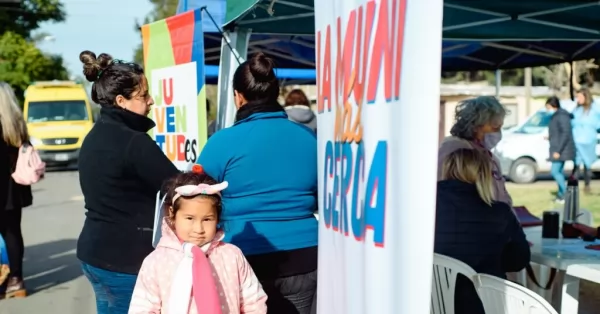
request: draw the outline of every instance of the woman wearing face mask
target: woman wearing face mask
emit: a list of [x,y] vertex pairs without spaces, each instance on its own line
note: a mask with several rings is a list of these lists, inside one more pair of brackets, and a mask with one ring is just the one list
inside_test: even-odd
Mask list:
[[575,145],[573,139],[572,128],[571,123],[572,115],[568,112],[560,107],[560,102],[558,98],[554,96],[547,99],[546,106],[547,113],[552,114],[548,128],[548,134],[550,161],[552,162],[551,173],[558,185],[558,189],[555,202],[564,203],[564,194],[566,189],[566,185],[564,173],[564,167],[565,161],[570,161],[575,159]]
[[591,167],[597,158],[596,151],[598,130],[600,127],[600,112],[594,107],[592,93],[586,89],[582,89],[577,92],[576,96],[577,106],[574,110],[572,123],[573,127],[573,137],[576,149],[576,158],[573,176],[578,177],[580,166],[583,165],[585,186],[584,187],[584,193],[590,193],[590,185],[592,174]]
[[142,68],[138,64],[119,61],[106,54],[96,55],[88,50],[79,54],[85,77],[92,82],[91,99],[101,105],[100,117],[84,140],[80,151],[79,168],[80,185],[85,201],[86,219],[77,244],[77,257],[82,263],[83,272],[90,282],[95,292],[98,314],[127,314],[139,270],[145,257],[153,251],[152,240],[156,192],[161,188],[163,181],[179,173],[177,169],[147,133],[156,124],[146,116],[154,102],[148,91],[148,83]]
[[491,151],[500,141],[502,137],[501,131],[506,114],[506,110],[495,97],[487,96],[479,97],[462,101],[456,108],[455,117],[455,122],[450,132],[452,136],[445,138],[442,142],[438,152],[438,181],[441,180],[441,164],[449,154],[460,149],[476,149],[485,152],[489,157],[489,161],[492,167],[492,172],[494,179],[494,189],[495,201],[500,201],[512,206],[512,200],[506,189],[504,180],[500,166],[500,163]]
[[221,220],[226,231],[224,241],[234,244],[241,249],[262,285],[268,297],[267,304],[269,313],[303,314],[315,311],[317,283],[318,223],[313,213],[317,207],[317,145],[315,133],[304,126],[289,120],[283,108],[277,101],[279,94],[279,84],[274,72],[274,62],[262,53],[258,53],[238,67],[233,76],[233,87],[237,111],[235,125],[217,132],[208,140],[197,162],[202,165],[205,172],[219,182],[228,181],[230,186],[222,192],[223,210]]

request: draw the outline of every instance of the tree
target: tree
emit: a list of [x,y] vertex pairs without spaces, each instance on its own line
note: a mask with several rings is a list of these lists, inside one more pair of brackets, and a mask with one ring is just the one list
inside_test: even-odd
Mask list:
[[46,55],[31,42],[27,41],[24,37],[19,34],[12,32],[5,32],[0,38],[0,81],[4,81],[11,85],[15,90],[16,95],[22,100],[24,92],[28,85],[35,81],[48,80],[64,80],[68,79],[68,71],[64,68],[62,57]]
[[23,0],[19,3],[10,5],[0,5],[0,34],[7,32],[12,32],[22,36],[27,39],[30,38],[32,31],[38,29],[40,24],[47,21],[62,22],[66,16],[62,3],[58,0]]
[[[135,26],[136,30],[140,31],[140,40],[141,38],[141,26],[147,24],[167,18],[175,15],[177,10],[178,2],[177,0],[149,0],[153,7],[152,11],[147,15],[142,23],[136,22]],[[140,43],[134,52],[134,61],[139,64],[143,64],[143,47],[141,43]]]

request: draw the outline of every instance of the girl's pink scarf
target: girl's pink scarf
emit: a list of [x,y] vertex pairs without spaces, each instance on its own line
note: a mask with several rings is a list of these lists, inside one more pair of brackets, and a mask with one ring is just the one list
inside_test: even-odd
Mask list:
[[170,314],[188,314],[191,296],[195,302],[198,314],[222,314],[221,305],[213,272],[205,252],[209,250],[212,243],[207,243],[201,248],[190,243],[183,243],[184,257],[180,263],[177,270],[172,284],[170,302]]
[[198,313],[207,314],[221,314],[221,307],[216,285],[208,259],[203,251],[197,246],[193,245],[192,250],[193,257],[192,276],[192,291]]

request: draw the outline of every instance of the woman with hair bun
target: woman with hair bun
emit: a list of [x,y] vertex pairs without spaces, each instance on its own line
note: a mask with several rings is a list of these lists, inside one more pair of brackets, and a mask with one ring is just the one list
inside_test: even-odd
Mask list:
[[262,53],[258,53],[238,67],[233,77],[234,101],[238,109],[234,126],[216,132],[207,142],[198,160],[205,172],[219,182],[226,181],[230,182],[228,189],[223,191],[222,200],[223,204],[222,221],[225,232],[225,240],[239,247],[251,265],[268,296],[267,305],[269,313],[315,313],[317,278],[317,253],[318,223],[313,214],[317,207],[317,146],[315,134],[307,128],[289,120],[283,108],[277,101],[279,94],[279,84],[274,72],[274,61]]
[[114,59],[108,53],[97,56],[91,51],[83,51],[80,55],[80,60],[83,64],[83,72],[87,80],[93,83],[91,91],[91,99],[101,106],[100,117],[83,142],[80,153],[79,174],[81,189],[85,199],[86,219],[77,244],[77,256],[82,263],[83,272],[92,285],[95,292],[98,314],[127,314],[132,294],[142,262],[147,255],[153,251],[152,242],[155,200],[163,182],[180,172],[146,133],[156,125],[146,116],[154,102],[148,91],[148,83],[143,70],[139,65]]

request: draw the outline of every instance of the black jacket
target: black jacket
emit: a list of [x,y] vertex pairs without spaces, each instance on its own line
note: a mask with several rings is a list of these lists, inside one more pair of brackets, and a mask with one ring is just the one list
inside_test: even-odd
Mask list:
[[79,179],[87,211],[84,226],[78,241],[77,255],[80,260],[95,267],[122,273],[137,274],[145,257],[152,251],[152,235],[156,194],[165,180],[177,174],[178,170],[146,132],[156,125],[148,118],[117,107],[101,109],[100,118],[86,137],[82,145],[79,162]]
[[[549,152],[550,160],[570,161],[575,159],[575,147],[573,137],[571,121],[573,117],[570,113],[560,107],[553,115],[549,123],[548,127],[550,147]],[[556,160],[553,156],[554,153],[559,153],[560,157]]]
[[[18,210],[32,205],[33,199],[31,186],[27,186],[21,185],[15,182],[10,175],[8,182],[8,189],[6,205],[6,210]],[[19,154],[19,148],[11,146],[7,146],[8,155],[10,166],[10,171],[11,175],[15,170]]]
[[[434,252],[460,260],[473,268],[476,272],[489,274],[504,278],[506,272],[521,271],[530,261],[530,249],[524,233],[515,215],[507,204],[498,202],[493,204],[491,208],[480,198],[474,185],[455,180],[438,181],[435,237]],[[457,281],[455,299],[456,314],[473,314],[484,313],[482,305],[472,284],[463,276],[458,276]]]

